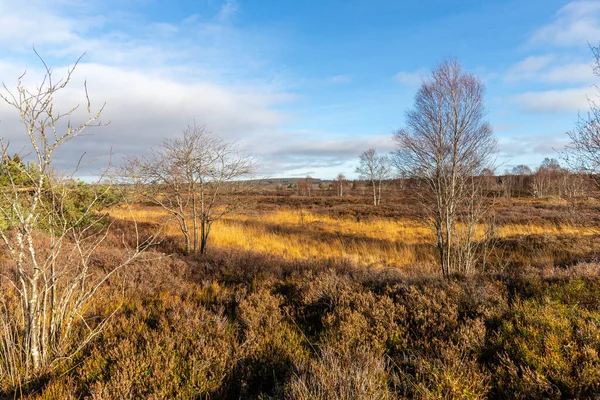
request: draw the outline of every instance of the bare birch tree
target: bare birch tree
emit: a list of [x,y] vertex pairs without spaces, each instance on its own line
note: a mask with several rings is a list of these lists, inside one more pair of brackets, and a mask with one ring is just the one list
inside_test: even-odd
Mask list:
[[344,188],[347,184],[347,180],[344,174],[340,173],[333,182],[336,193],[340,198],[343,197],[344,193]]
[[[585,115],[580,114],[574,129],[567,133],[571,141],[566,147],[563,157],[567,162],[569,166],[577,171],[587,172],[599,187],[600,185],[600,180],[597,175],[600,170],[600,103],[598,100],[600,97],[600,87],[596,86],[597,91],[596,98],[588,98],[589,109]],[[590,46],[594,59],[592,67],[594,75],[600,78],[600,46]]]
[[505,174],[501,179],[501,186],[505,197],[522,196],[531,192],[532,178],[532,171],[527,165],[517,165],[510,170],[506,170]]
[[306,176],[306,177],[297,181],[297,189],[298,195],[302,196],[306,196],[310,197],[311,195],[313,182],[313,178],[310,176]]
[[130,183],[136,183],[143,197],[166,210],[177,222],[185,240],[185,249],[187,253],[196,252],[205,253],[210,233],[214,222],[239,207],[241,190],[245,186],[239,180],[252,174],[255,169],[255,163],[253,159],[239,152],[235,143],[229,143],[211,135],[204,127],[195,125],[188,126],[181,138],[165,139],[162,145],[153,149],[150,155],[138,157],[134,156],[126,158],[122,173]]
[[372,187],[373,195],[373,202],[374,206],[378,206],[381,201],[381,197],[383,182],[387,179],[391,178],[392,169],[390,159],[386,156],[381,156],[377,154],[375,149],[371,148],[361,154],[359,158],[359,166],[355,169],[362,179],[369,181]]
[[[458,61],[449,58],[433,69],[431,76],[423,82],[415,97],[414,107],[406,112],[406,126],[393,135],[397,146],[396,163],[401,169],[426,183],[427,193],[425,205],[429,207],[436,235],[439,258],[443,275],[464,272],[467,266],[457,252],[462,245],[458,241],[461,236],[470,243],[475,239],[474,230],[469,230],[463,235],[458,235],[458,224],[459,216],[484,210],[475,203],[481,198],[481,189],[476,180],[483,169],[490,167],[490,158],[496,149],[496,141],[493,136],[491,127],[485,119],[484,85],[477,77],[464,71]],[[478,223],[470,217],[463,217],[463,222],[470,219],[472,224]]]
[[[19,78],[15,89],[10,89],[5,85],[0,97],[17,112],[23,125],[28,144],[23,151],[22,158],[27,160],[27,166],[13,157],[12,164],[2,168],[3,184],[0,190],[0,249],[5,260],[0,269],[0,382],[10,381],[13,386],[19,386],[47,371],[60,359],[72,356],[100,332],[107,320],[97,315],[88,315],[87,308],[102,286],[116,271],[134,261],[144,248],[143,244],[127,250],[115,265],[107,265],[105,272],[92,267],[91,259],[107,236],[110,225],[97,210],[102,198],[109,186],[91,185],[91,195],[78,214],[73,214],[69,207],[74,197],[79,195],[78,186],[73,183],[73,173],[60,177],[53,169],[53,156],[58,148],[81,135],[89,127],[102,125],[99,119],[103,108],[93,111],[86,90],[85,97],[87,114],[79,124],[73,123],[78,106],[61,111],[54,101],[56,94],[69,85],[76,65],[69,69],[64,78],[55,81],[53,72],[40,58],[45,69],[43,80],[35,88],[23,83],[24,74]],[[0,145],[3,160],[8,160],[9,142],[2,136]]]

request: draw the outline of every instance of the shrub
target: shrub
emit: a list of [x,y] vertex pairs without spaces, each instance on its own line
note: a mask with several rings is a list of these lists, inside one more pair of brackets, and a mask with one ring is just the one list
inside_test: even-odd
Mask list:
[[268,289],[262,288],[241,301],[238,311],[238,318],[240,325],[242,338],[240,358],[235,368],[234,374],[235,380],[229,382],[230,390],[236,390],[240,393],[235,397],[254,398],[260,394],[280,396],[285,386],[293,374],[294,364],[305,362],[308,358],[308,353],[304,346],[305,340],[297,328],[288,322],[289,318],[282,311],[282,299],[278,296],[271,294]]
[[81,383],[93,399],[117,398],[150,398],[160,399],[183,398],[191,399],[209,395],[218,389],[230,373],[237,347],[233,328],[223,316],[206,310],[201,306],[177,296],[165,294],[127,305],[103,336],[103,340],[92,351],[84,363],[80,373]]
[[290,381],[286,398],[302,400],[373,399],[380,400],[391,399],[395,397],[388,386],[390,377],[387,372],[387,367],[382,358],[375,355],[369,351],[354,349],[345,354],[341,355],[334,349],[330,347],[324,347],[321,351],[318,358],[310,361],[307,365],[298,366],[299,373]]
[[502,324],[491,344],[497,357],[496,362],[498,366],[494,371],[496,390],[502,397],[561,398],[571,398],[594,397],[600,395],[600,358],[598,354],[600,347],[600,315],[596,312],[588,311],[576,305],[567,305],[546,299],[542,301],[534,300],[527,300],[516,306],[515,310]]
[[312,334],[320,333],[320,337],[314,338],[330,345],[334,349],[341,354],[349,354],[352,349],[359,348],[367,351],[371,351],[378,356],[382,356],[390,343],[402,340],[405,334],[395,321],[397,317],[396,313],[403,313],[403,307],[396,307],[389,297],[375,294],[347,276],[341,276],[333,270],[315,275],[308,275],[301,290],[303,295],[301,308],[305,310],[304,319],[310,314],[311,325],[316,323],[320,329]]

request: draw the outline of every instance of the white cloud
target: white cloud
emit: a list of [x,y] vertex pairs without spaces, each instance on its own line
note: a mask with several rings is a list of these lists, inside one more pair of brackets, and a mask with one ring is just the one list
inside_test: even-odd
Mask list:
[[543,56],[530,56],[507,70],[504,74],[504,80],[510,82],[529,82],[534,81],[538,82],[555,84],[584,83],[591,84],[597,79],[593,73],[592,66],[588,63],[561,63],[555,55],[547,55]]
[[229,21],[231,18],[239,12],[239,5],[236,0],[225,0],[221,7],[219,12],[216,18],[218,21],[225,22]]
[[502,157],[511,159],[519,157],[528,156],[531,160],[535,157],[540,161],[545,157],[556,157],[558,152],[564,149],[569,142],[569,139],[565,132],[554,132],[546,134],[536,134],[513,137],[499,137],[499,151]]
[[[121,16],[124,23],[102,24],[103,17],[93,17],[93,24],[100,24],[99,29],[92,33],[79,29],[88,19],[85,9],[76,9],[72,15],[38,0],[22,5],[10,1],[0,0],[0,25],[4,31],[0,38],[0,81],[13,89],[17,78],[27,69],[26,82],[33,84],[41,81],[41,66],[31,50],[32,42],[53,69],[56,78],[64,75],[66,62],[72,62],[86,50],[88,54],[78,67],[68,88],[56,97],[56,107],[64,110],[73,105],[84,102],[83,79],[87,80],[91,101],[98,107],[107,102],[102,116],[110,125],[89,131],[87,135],[68,144],[57,156],[57,168],[70,169],[84,151],[89,159],[114,151],[117,162],[120,155],[147,152],[150,146],[159,144],[163,138],[179,134],[190,123],[206,124],[208,130],[228,140],[241,140],[248,150],[260,147],[252,138],[276,142],[284,135],[280,126],[287,116],[275,108],[293,96],[284,91],[268,76],[247,78],[244,73],[254,66],[268,65],[267,53],[256,47],[270,47],[263,37],[240,31],[227,22],[237,11],[237,2],[226,0],[217,16],[207,22],[194,15],[177,24],[143,23],[128,15]],[[26,142],[16,111],[0,103],[0,132],[5,139],[11,141],[11,150],[18,151]],[[75,123],[85,117],[78,112],[74,119]],[[244,72],[237,71],[235,65],[243,65]],[[125,27],[133,32],[119,30]]]
[[394,79],[397,83],[408,86],[415,86],[420,85],[424,77],[428,75],[428,71],[425,69],[419,69],[412,72],[406,71],[402,71],[397,73],[394,77]]
[[332,83],[337,84],[343,84],[352,82],[352,76],[350,75],[337,75],[332,77],[328,80]]
[[[36,1],[22,3],[6,0],[0,0],[0,26],[2,26],[2,35],[0,35],[0,45],[8,47],[12,49],[21,49],[25,47],[30,50],[32,44],[40,45],[49,44],[62,44],[71,42],[77,40],[76,27],[75,21],[58,15],[49,11],[43,3]],[[82,25],[85,25],[85,21],[81,21]]]
[[563,46],[585,46],[588,42],[593,43],[600,38],[600,2],[596,1],[576,1],[568,4],[561,8],[555,15],[553,22],[537,30],[532,36],[531,41],[535,43],[548,43]]
[[323,139],[317,140],[325,134],[324,132],[315,132],[311,133],[303,132],[299,137],[307,138],[310,140],[301,140],[286,144],[285,147],[280,147],[284,153],[292,155],[311,156],[330,156],[344,158],[357,158],[364,151],[370,148],[374,148],[381,153],[387,153],[393,149],[392,135],[365,136],[349,138],[345,136],[331,139]]
[[541,77],[545,82],[554,83],[592,83],[597,79],[593,72],[592,67],[589,63],[571,63],[569,64],[561,65],[547,70]]
[[544,55],[542,56],[530,56],[510,68],[505,74],[505,79],[509,81],[518,81],[530,79],[551,63],[554,58],[552,55]]
[[[72,163],[82,153],[86,152],[89,158],[106,154],[112,149],[116,156],[147,152],[149,147],[159,144],[163,138],[179,135],[184,128],[195,120],[200,124],[206,124],[208,130],[227,140],[240,140],[248,148],[259,147],[250,139],[254,136],[270,136],[273,141],[279,134],[279,127],[285,116],[271,108],[283,99],[278,93],[256,92],[259,88],[226,87],[205,82],[199,82],[191,84],[178,82],[149,73],[96,64],[80,64],[69,87],[56,97],[56,112],[84,102],[83,79],[87,80],[92,106],[98,108],[106,101],[102,121],[111,121],[108,126],[89,131],[91,136],[82,137],[66,146],[64,155],[70,153],[69,159]],[[25,142],[16,111],[0,105],[0,128],[4,138],[14,143],[14,148],[20,148]],[[40,71],[30,70],[27,76],[27,82],[39,81]],[[84,116],[78,110],[73,122],[83,121]],[[64,68],[55,68],[55,78],[64,74]],[[68,168],[69,163],[61,163],[63,167]],[[8,80],[7,87],[15,86]]]
[[356,166],[360,154],[370,148],[375,148],[379,154],[385,154],[394,149],[391,135],[369,135],[350,137],[343,135],[325,140],[324,137],[331,136],[324,132],[300,131],[298,132],[290,132],[288,139],[285,143],[272,142],[261,147],[259,155],[263,161],[262,166],[265,173],[270,176],[307,176],[306,168],[312,169],[309,175],[314,175],[314,169],[318,169],[326,176],[316,176],[323,178],[336,176],[340,171],[350,175]]
[[582,88],[562,89],[542,91],[530,91],[512,97],[512,101],[518,104],[524,111],[545,112],[560,112],[584,110],[588,109],[588,97],[595,95],[594,89],[589,87]]

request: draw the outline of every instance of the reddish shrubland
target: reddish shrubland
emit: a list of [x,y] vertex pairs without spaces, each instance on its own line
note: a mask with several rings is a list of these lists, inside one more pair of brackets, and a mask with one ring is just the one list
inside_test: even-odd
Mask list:
[[[105,399],[116,398],[286,398],[295,399],[488,398],[539,397],[554,398],[592,397],[599,393],[600,372],[600,266],[591,262],[567,268],[524,269],[495,274],[445,280],[428,274],[407,273],[397,270],[371,270],[344,264],[295,263],[260,254],[214,251],[205,256],[149,257],[115,276],[89,312],[105,315],[121,304],[105,331],[75,359],[65,360],[57,371],[26,388],[3,387],[5,397],[22,394],[28,398],[52,399],[75,398]],[[98,263],[110,264],[111,256]]]
[[[435,271],[420,268],[366,267],[339,258],[289,260],[272,254],[216,248],[204,255],[183,255],[179,239],[167,236],[133,265],[116,273],[86,311],[91,316],[105,317],[113,313],[108,325],[93,342],[73,358],[62,360],[56,369],[20,388],[2,380],[0,397],[38,399],[90,398],[212,399],[267,398],[309,399],[482,398],[592,398],[600,395],[600,265],[593,260],[594,248],[598,248],[598,236],[545,235],[515,237],[498,241],[494,256],[506,262],[479,274],[442,279]],[[94,256],[93,267],[108,271],[119,258],[118,245],[133,238],[128,223],[116,221],[110,237]],[[152,224],[139,224],[140,237],[152,235]],[[7,304],[12,300],[4,281],[0,281]]]

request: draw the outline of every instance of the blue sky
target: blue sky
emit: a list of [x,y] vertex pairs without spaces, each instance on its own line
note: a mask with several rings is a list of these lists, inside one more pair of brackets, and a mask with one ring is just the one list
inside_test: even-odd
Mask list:
[[[591,53],[587,43],[600,44],[600,1],[557,1],[553,0],[505,1],[281,0],[115,1],[84,0],[27,1],[0,0],[0,80],[10,88],[26,68],[31,84],[40,76],[40,65],[33,56],[32,45],[59,74],[83,52],[87,53],[76,72],[72,87],[56,100],[63,108],[81,101],[83,79],[87,80],[93,103],[99,106],[106,102],[103,118],[112,123],[70,143],[56,161],[65,168],[83,152],[90,158],[112,151],[115,162],[124,154],[142,154],[166,137],[174,137],[194,121],[227,140],[239,140],[243,149],[259,158],[262,175],[333,177],[341,172],[352,177],[360,153],[372,146],[382,153],[392,150],[391,133],[402,126],[405,110],[410,107],[421,80],[445,56],[457,57],[467,70],[479,75],[487,86],[488,116],[498,138],[500,171],[522,163],[535,168],[546,157],[555,157],[567,141],[566,132],[574,126],[578,112],[587,110],[587,96],[595,96]],[[16,151],[24,145],[14,111],[0,105],[0,131]]]

